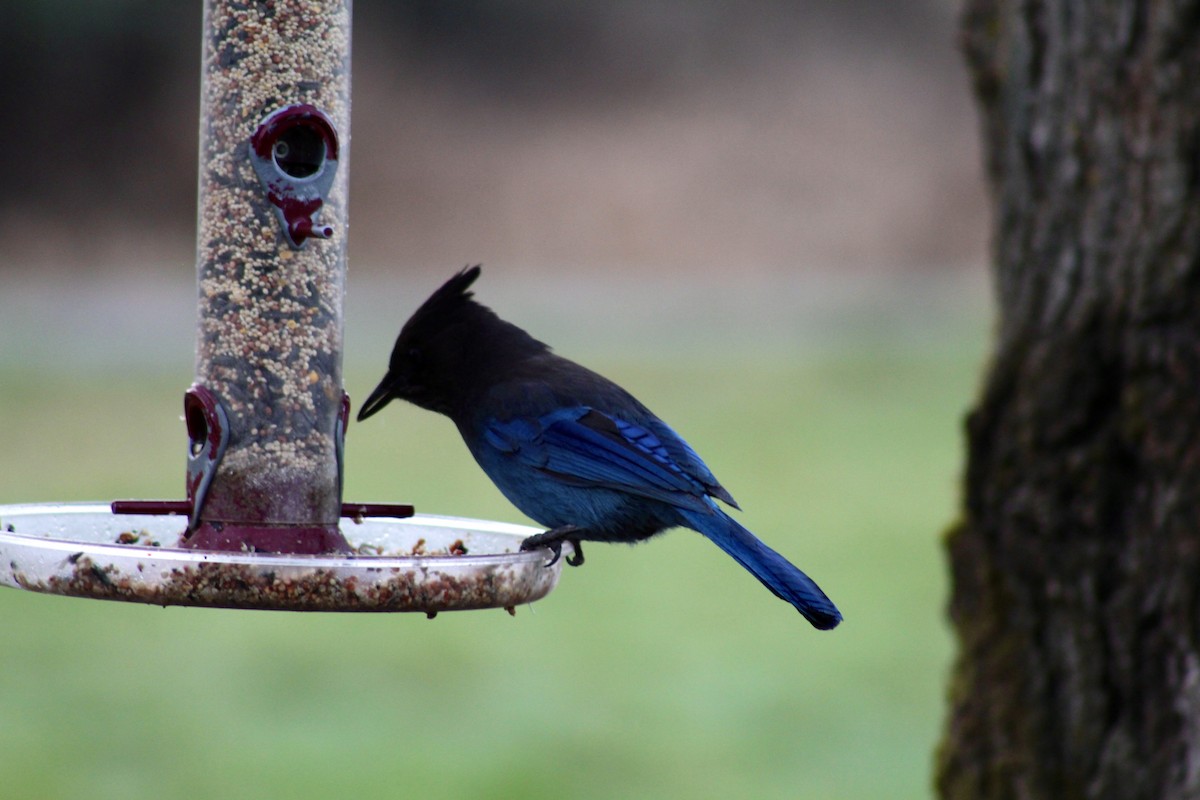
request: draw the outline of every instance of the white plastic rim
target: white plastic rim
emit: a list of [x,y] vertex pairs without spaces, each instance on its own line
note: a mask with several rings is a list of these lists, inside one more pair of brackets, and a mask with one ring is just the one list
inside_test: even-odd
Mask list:
[[352,555],[290,555],[187,550],[174,546],[186,523],[181,515],[114,515],[107,504],[94,503],[0,505],[0,585],[46,593],[151,604],[270,610],[359,612],[424,612],[497,608],[508,609],[543,598],[557,583],[563,559],[548,568],[549,551],[520,552],[520,541],[542,531],[522,525],[425,514],[407,518],[342,519],[342,532],[356,553]]

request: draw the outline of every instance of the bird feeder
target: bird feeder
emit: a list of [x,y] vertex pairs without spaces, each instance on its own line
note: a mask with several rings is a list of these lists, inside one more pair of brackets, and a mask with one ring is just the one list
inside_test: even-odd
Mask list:
[[512,607],[544,597],[556,584],[562,564],[547,567],[548,551],[520,552],[519,544],[536,529],[477,520],[413,515],[412,506],[343,503],[344,444],[351,403],[342,382],[343,302],[346,269],[348,160],[350,133],[350,0],[268,0],[258,3],[206,0],[204,9],[197,254],[198,317],[195,382],[183,396],[187,441],[184,500],[0,506],[0,584],[49,593],[147,603],[290,610],[423,611]]

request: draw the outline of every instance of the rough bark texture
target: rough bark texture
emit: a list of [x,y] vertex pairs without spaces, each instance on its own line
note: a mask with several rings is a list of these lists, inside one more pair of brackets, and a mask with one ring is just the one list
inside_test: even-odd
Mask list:
[[995,211],[994,271],[999,310],[995,350],[978,405],[967,420],[968,459],[963,517],[947,538],[953,584],[951,614],[960,647],[950,686],[950,711],[937,765],[937,786],[942,798],[1200,798],[1200,137],[1200,3],[1121,0],[968,0],[963,22],[964,47],[979,102]]

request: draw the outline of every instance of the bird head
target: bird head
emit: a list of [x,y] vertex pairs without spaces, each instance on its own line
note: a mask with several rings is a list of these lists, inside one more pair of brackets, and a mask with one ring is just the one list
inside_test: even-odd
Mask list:
[[475,301],[469,288],[482,272],[479,265],[463,269],[433,293],[406,322],[396,340],[385,376],[365,401],[357,416],[360,422],[379,411],[393,399],[403,399],[423,408],[452,416],[475,391],[500,375],[512,361],[533,352],[544,352],[547,348],[520,329],[500,319],[491,310]]

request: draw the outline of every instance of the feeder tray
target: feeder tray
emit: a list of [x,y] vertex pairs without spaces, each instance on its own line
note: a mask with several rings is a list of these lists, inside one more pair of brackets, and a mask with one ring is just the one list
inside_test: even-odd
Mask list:
[[115,514],[104,504],[28,504],[0,506],[0,585],[46,593],[149,604],[270,610],[360,612],[421,612],[431,615],[444,611],[515,607],[545,597],[558,582],[562,561],[547,568],[548,551],[520,552],[520,541],[539,530],[506,523],[428,515],[399,518],[343,519],[342,530],[353,551],[345,555],[299,555],[202,551],[174,547],[183,520],[177,515]]

